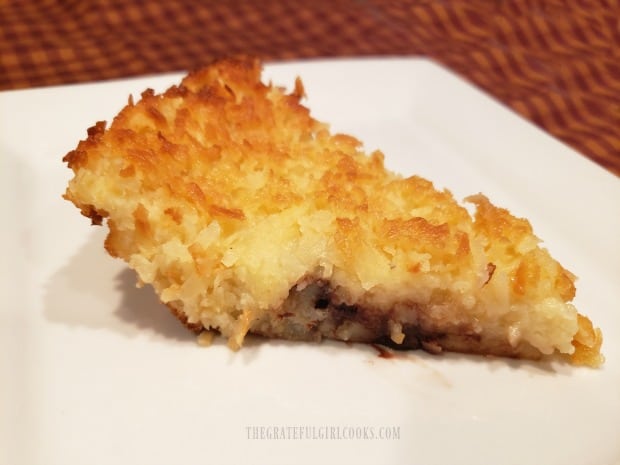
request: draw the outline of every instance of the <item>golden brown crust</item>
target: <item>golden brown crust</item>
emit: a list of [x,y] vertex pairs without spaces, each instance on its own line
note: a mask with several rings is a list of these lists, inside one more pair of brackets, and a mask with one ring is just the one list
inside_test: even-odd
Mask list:
[[190,323],[187,318],[183,311],[175,307],[174,303],[167,303],[166,306],[175,317],[188,329],[196,334],[200,334],[204,329],[203,325],[198,323]]
[[575,352],[571,356],[571,363],[578,365],[583,365],[595,367],[600,366],[604,361],[604,357],[600,351],[603,340],[602,331],[598,328],[594,328],[590,320],[584,316],[578,313],[578,319],[579,329],[572,342],[575,348]]
[[[569,304],[575,295],[574,277],[542,248],[528,221],[497,207],[481,194],[466,199],[477,207],[474,217],[446,191],[436,190],[430,181],[414,176],[403,178],[384,169],[382,153],[363,154],[361,143],[351,135],[331,134],[326,125],[312,118],[308,109],[299,103],[306,91],[298,78],[292,92],[260,82],[261,63],[252,57],[221,60],[194,72],[161,95],[147,89],[136,104],[131,100],[108,127],[100,121],[64,160],[76,174],[64,195],[97,225],[106,217],[110,233],[104,245],[110,254],[127,260],[144,282],[152,283],[163,301],[191,328],[217,329],[227,336],[232,347],[239,347],[247,331],[297,339],[318,336],[349,340],[389,337],[397,344],[408,344],[406,331],[442,335],[431,340],[425,336],[416,343],[431,351],[442,349],[530,357],[557,352],[571,354],[574,363],[598,364],[602,335]],[[333,308],[355,308],[368,326],[374,317],[382,331],[371,331],[352,318],[333,317],[306,301],[297,308],[290,307],[297,286],[303,281],[329,283]],[[294,313],[295,325],[278,315]]]

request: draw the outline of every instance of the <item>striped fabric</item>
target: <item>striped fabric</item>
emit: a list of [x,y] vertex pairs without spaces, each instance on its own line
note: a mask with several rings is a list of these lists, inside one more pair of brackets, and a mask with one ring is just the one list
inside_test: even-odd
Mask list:
[[296,1],[276,0],[199,1],[183,0],[157,1],[133,0],[0,0],[0,90],[107,79],[195,68],[215,57],[238,53],[253,54],[269,60],[315,57],[387,55],[429,55],[499,99],[517,112],[616,174],[620,174],[620,2],[616,0],[339,0]]

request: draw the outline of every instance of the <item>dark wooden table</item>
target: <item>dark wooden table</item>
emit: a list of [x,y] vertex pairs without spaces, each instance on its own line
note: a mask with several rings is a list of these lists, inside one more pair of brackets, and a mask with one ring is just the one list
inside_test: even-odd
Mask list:
[[231,54],[251,54],[270,60],[316,57],[388,55],[422,55],[431,57],[480,87],[539,126],[615,174],[620,176],[620,3],[616,0],[385,0],[286,1],[282,0],[195,1],[185,0],[153,1],[117,0],[0,0],[0,90],[73,83],[196,68],[213,58]]

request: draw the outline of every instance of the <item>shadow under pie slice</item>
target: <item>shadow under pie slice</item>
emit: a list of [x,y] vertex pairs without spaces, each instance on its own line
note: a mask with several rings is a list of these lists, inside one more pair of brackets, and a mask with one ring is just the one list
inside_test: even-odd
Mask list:
[[352,136],[331,133],[327,125],[314,119],[300,101],[305,92],[299,78],[292,92],[261,82],[261,62],[250,57],[220,60],[192,73],[160,95],[146,89],[138,102],[130,101],[109,126],[101,121],[88,130],[88,137],[63,158],[75,174],[64,195],[96,224],[107,223],[110,231],[104,246],[112,256],[122,258],[137,272],[140,282],[152,284],[162,301],[193,331],[215,330],[228,338],[230,348],[239,349],[247,333],[301,341],[337,340],[387,344],[395,348],[461,352],[535,359],[555,353],[563,354],[574,363],[596,366],[602,363],[602,333],[572,306],[575,278],[542,248],[527,219],[518,219],[480,194],[465,199],[476,207],[473,216],[450,193],[417,176],[403,177],[384,169],[382,152],[364,153],[360,142]]

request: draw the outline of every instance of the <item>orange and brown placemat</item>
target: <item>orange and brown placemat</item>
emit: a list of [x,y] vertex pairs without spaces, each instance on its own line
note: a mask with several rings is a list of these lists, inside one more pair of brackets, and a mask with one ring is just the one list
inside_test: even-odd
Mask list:
[[275,0],[202,1],[180,0],[161,1],[117,0],[0,0],[0,90],[73,83],[197,68],[215,57],[232,54],[253,54],[269,60],[317,57],[391,55],[429,56],[473,82],[539,126],[614,173],[620,175],[620,3],[616,0],[337,0],[297,1]]

